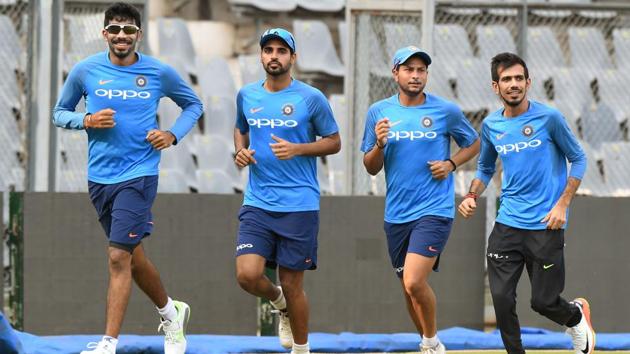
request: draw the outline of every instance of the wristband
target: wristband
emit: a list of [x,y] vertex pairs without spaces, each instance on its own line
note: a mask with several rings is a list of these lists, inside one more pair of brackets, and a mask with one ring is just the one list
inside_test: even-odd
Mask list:
[[467,192],[469,193],[465,196],[465,200],[467,198],[471,198],[475,200],[479,197],[477,193],[471,192]]
[[453,167],[453,170],[454,172],[457,168],[457,166],[453,160],[449,158],[450,159],[444,160],[449,162],[451,163]]

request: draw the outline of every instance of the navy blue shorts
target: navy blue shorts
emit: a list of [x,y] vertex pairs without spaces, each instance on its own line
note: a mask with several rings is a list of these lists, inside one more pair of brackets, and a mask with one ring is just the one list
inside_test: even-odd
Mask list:
[[402,278],[403,274],[405,260],[407,253],[414,253],[429,257],[437,257],[433,270],[437,271],[439,264],[439,257],[443,250],[449,237],[452,225],[453,219],[451,218],[439,216],[424,216],[417,220],[400,224],[396,224],[385,222],[384,229],[387,237],[388,249],[392,264],[399,278]]
[[145,176],[114,184],[101,184],[93,182],[88,183],[90,198],[97,212],[99,220],[112,247],[120,248],[131,252],[143,239],[151,234],[153,226],[151,208],[157,193],[158,176]]
[[238,217],[240,221],[237,240],[236,256],[247,254],[256,254],[266,258],[268,267],[280,266],[294,270],[312,270],[317,268],[317,238],[319,226],[319,211],[285,212],[273,212],[246,205],[241,207]]

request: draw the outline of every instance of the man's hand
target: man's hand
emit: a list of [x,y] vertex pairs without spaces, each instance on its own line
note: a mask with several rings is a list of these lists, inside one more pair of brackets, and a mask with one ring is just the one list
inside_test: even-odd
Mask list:
[[149,131],[145,139],[150,142],[153,147],[158,150],[163,150],[171,146],[176,139],[174,135],[169,131],[163,131],[155,129]]
[[93,128],[98,129],[111,128],[116,125],[114,118],[115,111],[109,108],[107,108],[92,114],[86,115],[83,122],[85,128]]
[[476,202],[475,198],[470,197],[466,197],[460,204],[458,208],[459,213],[465,218],[468,218],[474,215],[476,208]]
[[432,174],[433,178],[440,180],[446,179],[448,177],[449,173],[453,171],[453,165],[448,161],[427,161]]
[[377,123],[375,127],[375,131],[377,140],[376,144],[382,148],[383,147],[387,144],[387,137],[390,130],[390,123],[389,118],[384,118],[377,122]]
[[295,144],[280,138],[272,134],[271,137],[277,143],[271,143],[269,144],[274,154],[278,159],[282,160],[286,160],[290,159],[299,154],[299,144]]
[[555,230],[560,229],[565,225],[566,221],[566,211],[567,207],[564,206],[557,203],[552,209],[541,221],[541,223],[547,223],[547,229]]
[[257,163],[253,156],[255,154],[255,150],[245,148],[241,148],[237,153],[235,157],[235,163],[238,167],[243,168],[247,166],[252,163],[255,164]]

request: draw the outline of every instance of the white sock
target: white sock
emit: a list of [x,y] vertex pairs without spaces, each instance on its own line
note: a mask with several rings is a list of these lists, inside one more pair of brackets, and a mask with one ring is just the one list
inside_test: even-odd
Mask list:
[[177,310],[174,304],[174,303],[170,297],[168,297],[168,300],[166,305],[162,308],[157,308],[158,312],[162,318],[166,320],[171,321],[175,320],[177,316]]
[[435,347],[436,346],[440,343],[438,338],[436,334],[434,337],[430,337],[423,336],[422,344],[425,346],[431,347]]
[[296,344],[294,341],[292,348],[291,354],[308,354],[310,353],[310,349],[309,344],[308,342],[304,344]]
[[118,339],[110,336],[106,336],[106,335],[102,337],[101,341],[110,343],[114,350],[114,353],[118,342]]
[[286,308],[286,301],[281,287],[280,286],[276,287],[280,290],[280,295],[275,300],[271,301],[271,303],[275,309],[280,310],[285,310]]

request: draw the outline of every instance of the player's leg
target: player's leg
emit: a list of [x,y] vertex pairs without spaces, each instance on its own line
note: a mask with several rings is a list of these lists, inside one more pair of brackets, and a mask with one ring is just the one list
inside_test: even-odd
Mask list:
[[531,231],[526,240],[527,250],[532,260],[528,267],[532,289],[531,307],[537,312],[555,322],[568,327],[567,333],[572,336],[575,352],[588,353],[594,351],[595,341],[595,335],[590,320],[590,307],[585,299],[577,299],[569,303],[560,295],[564,289],[565,279],[564,256],[564,230],[541,230],[539,231]]
[[402,278],[400,278],[401,285],[405,299],[406,307],[409,315],[416,328],[421,337],[424,333],[421,322],[420,317],[421,310],[418,304],[414,302],[407,292],[404,282]]
[[439,256],[445,248],[452,226],[452,218],[437,216],[425,216],[414,222],[411,231],[405,261],[403,279],[406,291],[412,299],[420,307],[420,321],[424,332],[422,344],[423,351],[441,353],[446,350],[437,337],[436,297],[428,281],[432,270],[436,270],[439,263]]
[[292,343],[291,347],[294,354],[309,353],[308,334],[308,328],[309,310],[307,298],[303,288],[304,271],[316,269],[317,265],[317,236],[319,229],[319,211],[314,211],[284,213],[281,217],[276,218],[272,225],[273,231],[279,236],[276,261],[279,266],[280,284],[286,299],[287,309],[286,313],[281,312],[279,324],[279,334],[282,346],[288,346],[289,333]]
[[397,276],[400,280],[408,313],[418,332],[422,336],[424,332],[421,324],[420,315],[421,310],[418,304],[414,302],[407,292],[403,279],[405,259],[409,243],[409,239],[414,222],[399,224],[384,222],[384,229],[387,239],[388,252],[392,266]]
[[106,331],[104,335],[118,339],[131,292],[132,281],[131,268],[131,254],[129,249],[124,249],[111,243],[108,250],[109,270],[109,283],[107,299]]
[[266,261],[275,257],[276,237],[273,232],[269,230],[268,225],[272,220],[264,210],[258,208],[247,206],[243,206],[239,213],[239,227],[237,239],[236,254],[236,276],[238,283],[242,289],[255,296],[263,298],[276,303],[282,303],[284,300],[281,290],[266,277],[264,273]]
[[288,316],[290,320],[290,325],[293,341],[292,347],[294,353],[308,352],[308,347],[303,347],[308,345],[308,331],[309,309],[307,298],[303,288],[304,271],[285,268],[281,266],[279,270],[280,283],[286,300]]
[[487,260],[489,283],[494,306],[496,319],[506,351],[510,354],[524,354],[520,332],[520,326],[516,310],[516,288],[524,267],[524,259],[522,251],[523,246],[522,241],[523,235],[518,230],[496,222],[488,241]]

